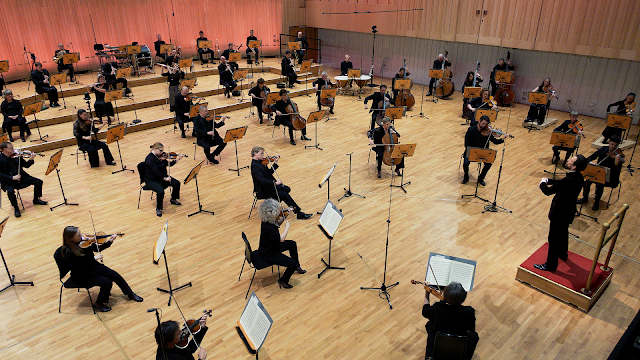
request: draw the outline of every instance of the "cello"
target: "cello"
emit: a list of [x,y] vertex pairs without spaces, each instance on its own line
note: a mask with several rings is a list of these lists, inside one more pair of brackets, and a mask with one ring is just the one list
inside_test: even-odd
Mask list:
[[389,166],[396,165],[395,160],[391,157],[395,144],[399,143],[397,134],[394,128],[390,126],[387,133],[382,137],[382,143],[384,144],[383,163]]
[[442,64],[443,77],[436,82],[436,96],[441,99],[443,99],[453,94],[455,90],[455,86],[451,80],[453,75],[451,71],[445,67],[446,61],[448,54],[448,50],[444,53],[444,58]]
[[378,126],[382,126],[382,121],[385,115],[386,109],[387,108],[391,106],[390,104],[390,100],[386,97],[386,90],[384,96],[383,94],[383,98],[377,105],[377,109],[382,111],[377,113],[376,119],[376,123]]
[[[507,106],[511,104],[515,98],[515,92],[511,88],[515,81],[515,77],[513,76],[513,72],[511,71],[512,74],[510,82],[506,83],[501,82],[498,86],[497,95],[497,100],[498,106]],[[508,50],[506,59],[507,67],[507,71],[509,65],[510,57],[511,53]]]
[[[408,89],[403,88],[396,98],[395,103],[396,106],[405,106],[407,110],[411,110],[411,109],[415,104],[415,99],[411,92],[410,88]],[[406,67],[406,59],[404,59],[403,70],[404,68],[403,80],[407,80],[407,74],[408,70]]]
[[269,89],[265,86],[263,86],[263,88],[261,92],[260,93],[260,97],[262,100],[262,112],[269,115],[269,114],[273,113],[272,109],[271,108],[267,103],[267,94],[269,93]]
[[286,111],[290,116],[291,123],[293,124],[293,128],[296,130],[300,130],[306,127],[307,121],[306,119],[301,116],[300,116],[298,108],[296,104],[296,103],[291,100],[290,99],[290,104],[286,107]]
[[[330,107],[334,106],[335,100],[333,97],[325,97],[327,98],[322,98],[320,99],[320,103],[322,106],[326,106]],[[324,85],[319,89],[322,90],[327,90],[332,88],[332,85],[329,80],[326,80]]]

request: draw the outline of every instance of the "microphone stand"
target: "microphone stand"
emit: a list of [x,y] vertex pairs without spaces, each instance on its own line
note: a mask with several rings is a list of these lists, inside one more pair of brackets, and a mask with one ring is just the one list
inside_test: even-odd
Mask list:
[[[500,206],[498,206],[496,201],[502,172],[506,145],[506,140],[503,144],[502,154],[500,166],[498,174],[498,180],[497,178],[496,188],[493,201],[490,205],[485,205],[484,209],[481,213],[490,212],[497,212],[500,210],[510,213],[512,213],[512,211]],[[506,130],[508,132],[509,123],[510,123],[511,108],[510,106]]]
[[[375,41],[377,32],[377,26],[373,26],[372,29],[373,38],[372,45],[372,66],[374,66],[375,60]],[[373,75],[370,80],[370,83],[365,86],[369,87],[378,87],[378,85],[373,83]]]
[[635,144],[634,142],[634,147],[630,158],[629,160],[629,164],[627,165],[627,169],[630,175],[633,176],[633,172],[636,170],[640,169],[640,168],[631,166],[631,163],[634,156],[637,144],[637,141],[640,140],[640,132],[639,135],[638,134]]
[[352,156],[353,152],[352,152],[348,154],[345,154],[350,157],[349,176],[349,182],[348,189],[344,188],[345,193],[342,197],[338,199],[338,201],[342,200],[344,198],[349,197],[353,195],[358,196],[365,198],[365,196],[351,192],[351,183],[352,163]]
[[423,114],[424,93],[424,89],[425,85],[423,85],[422,88],[421,100],[420,113],[409,117],[421,117],[427,119],[429,119],[430,118]]
[[168,360],[165,349],[165,345],[164,338],[162,335],[162,331],[160,317],[158,310],[158,308],[151,308],[153,309],[148,309],[147,312],[153,312],[155,311],[156,318],[157,320],[158,328],[160,331],[160,339],[161,343],[160,345],[162,350],[163,358],[164,360]]

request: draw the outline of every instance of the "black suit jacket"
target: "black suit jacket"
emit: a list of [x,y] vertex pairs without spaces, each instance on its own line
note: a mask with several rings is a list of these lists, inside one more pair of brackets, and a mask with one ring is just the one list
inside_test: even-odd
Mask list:
[[286,56],[282,58],[281,63],[281,74],[285,76],[287,76],[291,73],[295,73],[295,70],[293,66],[292,67],[293,58],[287,58]]
[[[203,118],[199,115],[193,118],[194,130],[196,134],[197,140],[197,144],[200,146],[207,145],[211,146],[212,142],[212,139],[221,137],[215,129],[224,126],[224,121],[216,122],[213,120],[207,120]],[[215,132],[214,136],[206,134],[207,133],[213,130]]]
[[29,167],[34,164],[34,160],[23,161],[25,160],[21,157],[15,158],[10,158],[0,152],[0,184],[3,191],[12,180],[13,176],[17,175],[19,161],[21,164],[20,170],[20,174],[23,178],[30,176],[24,169]]
[[278,168],[278,164],[273,164],[271,168],[264,165],[259,160],[252,159],[251,166],[251,172],[255,191],[258,198],[261,199],[272,198],[277,199],[277,195],[275,185],[276,180],[273,175],[274,171]]
[[432,356],[436,333],[441,332],[454,335],[464,336],[468,336],[467,351],[467,358],[470,360],[479,338],[475,330],[475,311],[472,306],[456,305],[450,305],[442,301],[440,301],[432,305],[424,304],[422,312],[423,316],[430,321],[425,325],[428,334],[427,345],[427,356]]
[[582,174],[576,171],[572,171],[567,173],[565,178],[558,180],[549,179],[547,183],[541,183],[540,188],[545,195],[550,195],[555,194],[550,209],[548,216],[549,220],[563,222],[570,224],[573,220],[576,213],[576,204],[578,196],[584,185],[584,180]]

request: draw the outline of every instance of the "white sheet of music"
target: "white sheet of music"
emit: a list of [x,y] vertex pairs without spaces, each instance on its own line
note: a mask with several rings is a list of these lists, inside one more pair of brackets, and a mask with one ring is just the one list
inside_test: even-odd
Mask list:
[[328,172],[323,179],[319,185],[319,187],[323,187],[322,186],[332,174],[334,170],[337,165],[337,161],[333,166]]
[[449,275],[451,271],[451,261],[441,256],[432,256],[429,260],[429,264],[427,272],[426,283],[432,285],[445,286],[449,284]]
[[272,325],[272,320],[255,294],[253,292],[240,318],[239,323],[242,329],[254,350],[260,349]]
[[473,282],[475,273],[476,263],[475,261],[438,254],[431,253],[429,259],[429,264],[427,268],[427,273],[425,282],[432,285],[446,286],[451,282],[457,282],[461,284],[466,291],[471,291],[473,287]]
[[154,260],[157,264],[165,248],[166,244],[168,240],[168,222],[167,220],[160,235],[156,243],[156,245],[154,253]]
[[456,261],[451,261],[451,269],[449,278],[449,282],[459,282],[466,291],[470,291],[473,278],[474,274],[475,266],[471,264],[464,263]]
[[327,201],[324,209],[321,215],[319,222],[322,227],[329,236],[333,237],[337,231],[338,228],[344,216],[335,205],[332,204],[331,201]]

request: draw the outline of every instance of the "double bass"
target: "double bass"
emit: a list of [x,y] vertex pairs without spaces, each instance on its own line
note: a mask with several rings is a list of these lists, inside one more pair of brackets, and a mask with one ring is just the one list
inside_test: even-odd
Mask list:
[[[408,111],[415,105],[415,99],[411,92],[410,88],[406,89],[403,88],[398,95],[395,100],[395,106],[405,106]],[[403,80],[406,80],[408,71],[406,67],[406,59],[404,59],[403,70],[404,68]]]
[[[497,90],[496,95],[498,106],[507,106],[511,104],[515,98],[515,92],[511,88],[515,81],[515,78],[512,74],[510,82],[506,83],[504,82],[500,82]],[[510,56],[511,54],[509,50],[507,53],[506,62],[507,64],[510,60]],[[507,67],[508,70],[508,64]]]
[[[320,104],[323,106],[327,106],[329,107],[334,106],[335,100],[333,97],[328,97],[324,98],[320,98]],[[324,85],[319,89],[321,90],[327,90],[332,88],[332,84],[327,80]]]
[[452,77],[453,75],[451,71],[445,67],[448,51],[445,51],[442,67],[443,73],[443,77],[436,82],[436,96],[441,99],[445,98],[453,94],[455,90],[455,86],[452,81]]
[[291,100],[290,99],[290,104],[286,107],[286,111],[290,116],[290,120],[293,125],[294,130],[300,130],[306,127],[307,121],[307,120],[300,115],[299,112],[298,108],[296,103]]
[[385,115],[386,109],[387,108],[391,106],[390,101],[386,96],[386,90],[384,96],[383,94],[383,98],[377,105],[377,109],[382,111],[377,113],[376,119],[376,123],[378,126],[382,126],[382,119],[383,119]]

